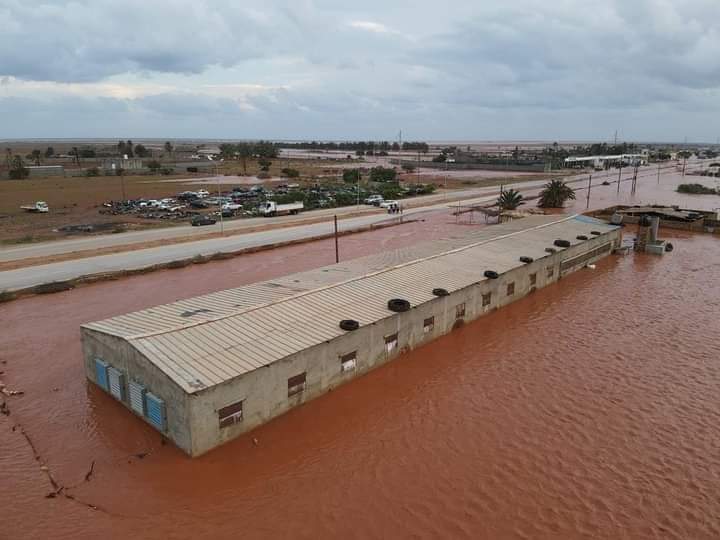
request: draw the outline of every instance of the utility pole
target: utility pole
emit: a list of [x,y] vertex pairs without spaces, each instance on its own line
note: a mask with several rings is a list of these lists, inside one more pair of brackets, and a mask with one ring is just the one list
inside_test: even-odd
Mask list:
[[338,235],[338,230],[337,215],[334,215],[334,232],[335,252],[336,264],[339,263],[339,256]]
[[359,168],[355,170],[357,170],[357,185],[356,202],[357,208],[359,211],[360,201],[360,185],[361,173]]
[[445,193],[444,197],[446,201],[448,197],[447,187],[448,183],[448,164],[447,159],[446,157],[445,166]]
[[631,185],[631,193],[633,196],[636,192],[637,182],[637,178],[639,169],[639,165],[635,164],[633,173],[633,177]]
[[657,183],[659,186],[660,182],[661,164],[659,161],[658,164],[657,179]]
[[120,167],[121,186],[123,201],[127,200],[126,192],[124,178],[124,168]]
[[682,177],[685,178],[686,168],[687,158],[688,157],[684,156],[683,160]]
[[218,169],[217,164],[215,164],[216,184],[217,188],[218,200],[220,203],[220,229],[221,235],[224,235],[223,206],[225,205],[221,201],[220,181]]
[[589,209],[590,201],[591,184],[592,178],[592,174],[589,175],[587,194],[587,198],[586,209]]
[[416,183],[419,184],[420,182],[420,151],[418,148],[417,159],[417,172]]
[[620,187],[622,171],[622,160],[619,165],[619,171],[617,185],[617,194],[621,193],[620,192]]

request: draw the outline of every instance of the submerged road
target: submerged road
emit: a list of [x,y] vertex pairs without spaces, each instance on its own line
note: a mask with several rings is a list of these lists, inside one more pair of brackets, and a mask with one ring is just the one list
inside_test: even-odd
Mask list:
[[[0,272],[0,291],[16,291],[46,283],[76,279],[81,277],[127,270],[136,270],[197,256],[207,256],[219,253],[230,253],[252,248],[266,247],[287,242],[306,240],[330,234],[334,231],[331,220],[220,237],[134,250],[27,267]],[[447,211],[448,206],[459,200],[457,195],[464,194],[463,204],[481,204],[495,202],[499,193],[499,185],[453,193],[453,198],[446,199],[444,193],[423,198],[425,202],[438,201],[428,205],[405,209],[403,218],[410,218],[428,212]],[[343,219],[338,222],[339,232],[347,232],[387,222],[399,221],[399,217],[375,211],[367,215]],[[512,187],[521,190],[526,198],[536,196],[545,180],[506,184],[505,189]],[[82,242],[100,242],[99,247],[107,247],[119,234],[78,240]],[[44,250],[63,248],[69,241],[4,251],[7,256],[13,256],[8,252],[35,247]],[[149,234],[175,232],[178,228],[142,232]],[[587,175],[569,179],[573,183],[586,181]],[[338,210],[333,208],[328,217]],[[68,251],[57,251],[54,253],[63,253]]]

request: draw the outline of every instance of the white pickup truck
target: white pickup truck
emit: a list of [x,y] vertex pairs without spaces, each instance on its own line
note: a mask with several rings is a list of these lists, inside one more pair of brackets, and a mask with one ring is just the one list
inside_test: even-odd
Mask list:
[[284,204],[278,204],[273,201],[268,201],[260,205],[260,212],[266,217],[276,216],[278,215],[297,214],[305,208],[303,202],[296,202]]
[[31,205],[26,205],[19,207],[22,209],[29,212],[40,213],[45,213],[49,212],[49,208],[46,202],[42,201],[38,201]]

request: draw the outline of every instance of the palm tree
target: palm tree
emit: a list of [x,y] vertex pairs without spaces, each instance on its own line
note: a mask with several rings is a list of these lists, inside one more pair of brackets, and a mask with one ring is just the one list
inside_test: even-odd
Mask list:
[[564,204],[567,200],[575,200],[575,191],[563,181],[558,179],[553,179],[545,185],[543,190],[541,191],[538,206],[545,208],[562,208]]
[[501,211],[510,210],[514,210],[518,208],[523,202],[523,197],[518,191],[513,189],[509,189],[502,192],[497,200],[497,204],[500,210]]

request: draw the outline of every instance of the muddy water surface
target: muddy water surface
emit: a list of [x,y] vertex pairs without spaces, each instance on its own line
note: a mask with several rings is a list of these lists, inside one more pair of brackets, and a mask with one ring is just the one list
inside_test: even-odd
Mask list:
[[[720,411],[718,387],[720,383],[720,240],[709,236],[666,232],[677,247],[671,255],[612,257],[512,305],[413,352],[196,460],[187,458],[113,400],[83,381],[78,327],[82,322],[333,262],[332,242],[320,242],[204,265],[90,286],[56,295],[13,302],[0,307],[1,381],[27,394],[9,399],[10,416],[0,415],[0,538],[118,538],[132,535],[143,538],[332,538],[720,538]],[[444,215],[419,223],[342,239],[341,250],[348,258],[462,230]],[[18,426],[26,432],[55,479],[75,498],[44,498],[53,489]],[[83,481],[94,460],[93,474]]]

